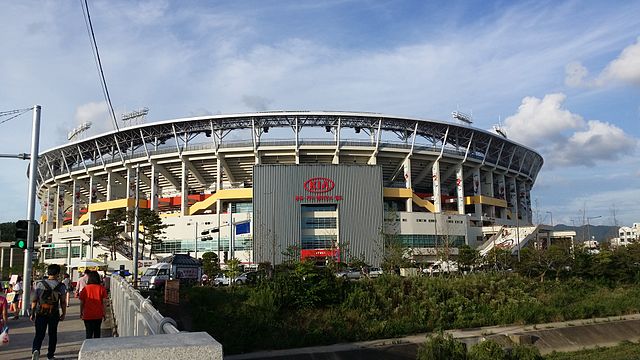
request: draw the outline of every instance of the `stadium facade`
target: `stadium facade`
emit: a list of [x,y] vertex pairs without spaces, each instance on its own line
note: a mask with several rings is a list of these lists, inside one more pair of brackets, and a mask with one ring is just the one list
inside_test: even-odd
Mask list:
[[167,225],[164,242],[154,245],[154,253],[160,256],[176,253],[215,251],[221,259],[237,258],[248,265],[266,261],[279,264],[288,250],[302,257],[335,257],[344,262],[357,255],[372,264],[380,263],[384,241],[391,236],[413,250],[414,260],[421,261],[433,259],[442,244],[454,250],[463,243],[476,247],[503,229],[532,225],[530,192],[544,159],[536,152],[495,133],[474,128],[468,124],[387,116],[376,113],[283,111],[185,118],[138,125],[72,142],[43,152],[38,161],[38,194],[41,206],[41,242],[50,243],[44,253],[44,261],[65,262],[72,258],[86,257],[94,223],[116,209],[134,209],[138,187],[138,205],[158,211]]

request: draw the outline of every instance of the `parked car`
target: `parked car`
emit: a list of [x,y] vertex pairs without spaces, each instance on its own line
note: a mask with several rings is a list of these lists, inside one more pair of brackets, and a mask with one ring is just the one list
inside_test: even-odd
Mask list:
[[250,280],[248,276],[248,273],[243,273],[238,276],[234,278],[233,283],[236,284],[246,284],[251,281]]
[[381,268],[377,267],[371,267],[373,268],[369,268],[368,275],[371,278],[375,278],[380,276],[383,274],[383,270]]
[[213,286],[228,286],[230,283],[242,285],[240,284],[246,284],[250,282],[250,280],[247,273],[243,273],[231,279],[225,274],[218,274],[212,281]]
[[453,261],[437,261],[437,262],[422,270],[425,275],[434,276],[441,274],[447,274],[454,273],[458,272],[458,266],[457,262]]
[[344,269],[346,270],[338,271],[336,274],[337,277],[345,279],[359,279],[362,275],[360,271],[355,269]]
[[229,278],[224,274],[218,274],[211,282],[213,286],[220,286],[229,285]]

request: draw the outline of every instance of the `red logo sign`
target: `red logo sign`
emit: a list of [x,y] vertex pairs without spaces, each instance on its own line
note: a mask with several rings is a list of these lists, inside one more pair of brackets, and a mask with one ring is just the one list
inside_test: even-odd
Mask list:
[[312,178],[308,180],[304,183],[304,187],[308,192],[317,193],[323,193],[331,191],[335,186],[334,182],[330,179],[322,177],[315,177],[317,178]]

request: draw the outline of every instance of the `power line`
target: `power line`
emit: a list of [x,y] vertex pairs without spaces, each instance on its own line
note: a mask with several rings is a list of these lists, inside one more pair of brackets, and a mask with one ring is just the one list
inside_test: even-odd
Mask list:
[[86,25],[93,51],[94,59],[96,63],[100,77],[103,94],[108,105],[108,108],[114,125],[117,131],[119,131],[115,114],[110,97],[102,65],[94,32],[90,16],[87,0],[80,0]]
[[28,108],[24,109],[20,109],[7,111],[0,112],[0,117],[7,116],[12,116],[8,118],[1,121],[0,120],[0,124],[2,124],[20,116],[32,110],[32,108]]

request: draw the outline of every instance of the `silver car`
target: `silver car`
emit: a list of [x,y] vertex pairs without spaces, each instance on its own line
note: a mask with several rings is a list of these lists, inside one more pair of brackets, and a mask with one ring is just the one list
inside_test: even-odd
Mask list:
[[362,273],[358,270],[352,269],[346,269],[336,273],[336,277],[346,279],[360,279]]

